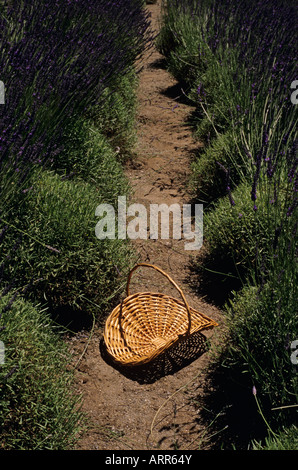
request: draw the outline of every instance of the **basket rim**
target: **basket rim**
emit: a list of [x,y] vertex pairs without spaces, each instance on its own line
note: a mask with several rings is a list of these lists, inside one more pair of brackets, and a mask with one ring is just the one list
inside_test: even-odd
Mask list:
[[[187,310],[183,301],[175,297],[160,292],[146,291],[140,291],[142,292],[137,292],[125,297],[122,301],[115,306],[112,311],[107,317],[105,322],[105,326],[107,324],[108,320],[114,316],[124,303],[132,299],[133,298],[135,298],[148,295],[149,296],[156,296],[170,299],[174,301],[181,306],[187,311]],[[196,308],[189,306],[191,313],[196,313],[198,314],[207,320],[214,324],[214,326],[218,326],[218,323],[205,314],[196,309]]]

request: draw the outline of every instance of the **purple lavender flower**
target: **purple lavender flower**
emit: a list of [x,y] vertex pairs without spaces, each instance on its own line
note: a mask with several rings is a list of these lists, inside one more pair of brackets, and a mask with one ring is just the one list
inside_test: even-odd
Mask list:
[[[36,0],[27,0],[23,3],[16,0],[3,1],[0,7],[6,10],[5,15],[0,15],[0,60],[1,80],[6,84],[5,104],[0,106],[0,176],[1,182],[12,175],[19,185],[14,185],[16,198],[24,197],[30,188],[28,180],[37,165],[59,166],[59,157],[65,145],[65,139],[74,119],[81,115],[92,116],[93,110],[104,104],[105,92],[114,84],[115,80],[129,72],[152,41],[149,18],[141,0],[119,0],[115,1],[93,0],[86,2],[82,0],[49,0],[40,3]],[[19,246],[14,246],[0,263],[0,277],[2,281],[7,263],[12,261]],[[0,243],[3,242],[6,229],[1,228]],[[59,252],[58,248],[47,247],[54,252]]]

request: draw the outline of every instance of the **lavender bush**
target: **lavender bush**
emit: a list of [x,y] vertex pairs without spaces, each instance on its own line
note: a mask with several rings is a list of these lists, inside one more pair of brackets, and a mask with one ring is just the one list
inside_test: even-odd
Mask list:
[[81,417],[77,410],[77,399],[72,400],[71,384],[67,379],[65,353],[42,309],[35,307],[37,301],[47,304],[51,319],[60,307],[64,313],[70,311],[69,324],[73,321],[76,312],[85,315],[91,311],[100,321],[122,287],[122,278],[131,260],[131,254],[125,242],[99,243],[94,234],[94,210],[100,202],[114,202],[117,195],[129,192],[116,148],[119,143],[112,139],[118,131],[122,135],[121,152],[126,152],[130,141],[126,135],[133,119],[133,97],[137,62],[150,40],[149,21],[142,0],[103,1],[61,0],[25,1],[5,0],[0,2],[0,79],[5,85],[5,104],[0,106],[0,247],[0,335],[9,345],[5,368],[0,368],[0,389],[5,393],[0,401],[1,431],[1,448],[18,449],[64,449],[74,445]]
[[65,343],[54,327],[49,312],[45,311],[18,297],[12,304],[9,310],[3,311],[11,300],[11,295],[5,295],[0,298],[0,310],[2,314],[0,319],[1,337],[5,345],[5,362],[0,367],[0,387],[1,391],[0,408],[1,431],[0,440],[2,450],[60,450],[71,449],[76,443],[79,434],[84,428],[83,422],[84,418],[80,409],[81,405],[81,397],[72,393],[73,379],[73,372],[69,368],[70,356]]
[[34,0],[29,0],[25,6],[22,2],[12,1],[8,2],[5,15],[1,16],[1,58],[1,79],[6,85],[6,105],[1,107],[3,132],[1,143],[1,167],[6,165],[18,169],[26,167],[27,161],[35,163],[48,157],[62,144],[59,140],[61,129],[83,113],[88,116],[104,99],[103,92],[116,78],[130,70],[143,50],[147,40],[148,20],[138,0],[112,2],[94,1],[88,2],[88,7],[81,1],[51,0],[37,5]]
[[[271,406],[283,403],[295,404],[297,399],[297,375],[293,374],[289,352],[289,341],[298,336],[298,327],[295,303],[297,279],[296,247],[297,232],[297,109],[291,102],[291,82],[297,78],[297,11],[294,2],[272,1],[217,1],[171,0],[164,4],[163,24],[158,47],[166,55],[170,69],[177,77],[186,80],[190,96],[197,105],[197,112],[194,121],[196,135],[205,140],[205,149],[199,155],[193,166],[194,174],[193,180],[198,186],[197,197],[204,202],[208,201],[211,211],[205,214],[205,238],[211,256],[227,264],[234,260],[234,276],[240,273],[244,291],[236,296],[237,301],[227,308],[231,335],[228,349],[231,361],[249,371],[252,380]],[[276,413],[272,418],[292,420],[294,411]],[[250,293],[246,298],[247,288]]]
[[[65,171],[68,175],[75,170],[76,174],[86,177],[83,155],[90,152],[83,141],[90,141],[89,128],[96,125],[104,111],[109,95],[120,86],[121,78],[133,72],[134,65],[149,41],[149,22],[141,1],[137,0],[111,2],[103,1],[90,1],[87,6],[83,1],[50,0],[37,5],[36,1],[21,2],[13,1],[3,2],[3,12],[0,18],[0,61],[1,79],[5,84],[5,104],[0,107],[1,116],[0,159],[1,191],[0,216],[3,234],[13,230],[15,240],[15,227],[26,232],[26,223],[20,209],[27,192],[31,187],[35,172],[44,167]],[[108,160],[103,153],[95,156],[93,151],[93,178],[97,182]],[[18,245],[13,242],[10,253],[8,247],[4,252],[4,258],[1,263],[1,273],[5,275],[5,266],[12,263]],[[96,131],[108,135],[109,120]],[[99,198],[107,193],[109,182],[104,188],[101,183]],[[112,160],[116,157],[110,150],[105,150]],[[82,152],[79,158],[78,150],[72,148],[73,142]],[[12,282],[8,271],[6,286]],[[118,171],[117,178],[123,179]],[[115,181],[115,194],[118,189]],[[84,127],[87,132],[82,136]],[[82,118],[87,123],[82,125]],[[104,143],[103,148],[110,146]]]

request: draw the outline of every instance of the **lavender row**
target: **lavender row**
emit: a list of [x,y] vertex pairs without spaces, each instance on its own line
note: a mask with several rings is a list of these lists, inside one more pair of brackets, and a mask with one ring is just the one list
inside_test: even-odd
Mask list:
[[[38,168],[52,165],[56,170],[63,158],[71,157],[71,152],[62,153],[67,144],[68,133],[75,132],[83,119],[96,118],[95,113],[101,113],[106,105],[108,90],[112,90],[120,82],[119,78],[131,72],[151,40],[148,15],[141,0],[121,0],[115,1],[91,0],[86,3],[81,0],[45,0],[41,2],[33,1],[4,0],[0,6],[0,80],[5,84],[5,104],[0,104],[0,191],[1,195],[0,212],[0,246],[17,227],[16,235],[17,239],[4,253],[0,261],[0,279],[5,280],[4,288],[15,287],[13,278],[7,281],[10,266],[14,266],[23,250],[22,231],[25,227],[17,216],[32,185],[32,176]],[[73,167],[70,161],[67,168]],[[114,182],[115,189],[118,183]]]
[[92,108],[100,103],[103,92],[116,75],[123,74],[131,68],[143,50],[148,40],[148,18],[143,9],[141,0],[119,0],[115,2],[90,0],[87,4],[81,0],[51,0],[40,3],[35,0],[27,0],[26,3],[13,0],[5,3],[5,12],[0,18],[0,79],[5,85],[5,104],[0,107],[1,116],[0,167],[2,172],[12,168],[17,172],[28,169],[28,165],[43,162],[50,157],[54,158],[61,145],[61,127],[66,122],[83,113],[88,114]]

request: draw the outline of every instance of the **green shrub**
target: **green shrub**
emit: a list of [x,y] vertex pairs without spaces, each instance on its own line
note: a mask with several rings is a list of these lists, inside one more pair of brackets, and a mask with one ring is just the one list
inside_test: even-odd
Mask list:
[[[38,109],[35,118],[40,118],[38,138],[42,134],[43,144],[47,138],[52,146],[51,160],[43,170],[35,169],[43,159],[40,148],[29,139],[27,172],[21,183],[18,177],[19,168],[12,165],[1,182],[0,223],[1,258],[0,263],[0,279],[6,292],[14,288],[23,295],[23,299],[17,299],[6,312],[5,306],[11,304],[8,296],[0,298],[0,334],[6,348],[5,364],[0,366],[0,414],[1,430],[0,449],[64,449],[73,447],[82,415],[78,411],[79,400],[72,394],[71,374],[68,369],[70,359],[65,346],[51,324],[53,313],[70,314],[70,322],[79,309],[80,318],[91,312],[100,322],[121,290],[132,255],[129,244],[122,240],[98,240],[95,235],[96,218],[95,209],[100,203],[111,203],[116,209],[118,196],[128,195],[129,191],[121,163],[131,152],[136,136],[134,128],[135,121],[137,76],[132,69],[136,58],[143,50],[146,41],[139,41],[142,35],[149,40],[136,5],[136,15],[132,14],[132,24],[136,18],[140,30],[129,45],[121,22],[108,19],[109,9],[99,19],[100,34],[107,28],[111,49],[97,61],[103,74],[91,76],[85,73],[86,81],[77,79],[87,66],[94,70],[95,61],[80,52],[89,49],[77,48],[78,68],[67,79],[72,60],[59,70],[66,79],[60,88],[55,87],[55,74],[51,74],[54,90],[43,103],[34,108],[33,90],[34,84],[29,84],[24,96],[28,101],[25,111]],[[65,83],[70,84],[70,101],[63,92],[64,105],[57,96]],[[47,305],[48,312],[35,307],[31,300]],[[43,79],[47,75],[38,73],[36,77],[41,79],[42,86],[47,87]],[[82,26],[89,34],[88,17]],[[12,148],[9,160],[18,159]],[[13,106],[17,121],[22,117]],[[26,127],[24,137],[27,144],[28,131]],[[114,67],[117,48],[120,53]],[[86,94],[86,83],[90,92]]]
[[220,165],[223,165],[226,169],[230,168],[230,178],[235,185],[236,177],[233,167],[231,169],[229,156],[233,151],[234,155],[237,151],[231,138],[231,134],[228,132],[217,136],[208,146],[204,147],[197,158],[192,164],[192,174],[190,180],[190,185],[197,194],[198,197],[204,201],[213,201],[226,194],[226,189],[227,183],[225,175]]
[[[172,0],[164,3],[160,50],[166,57],[173,76],[187,81],[191,97],[197,106],[193,121],[195,135],[206,144],[193,164],[192,185],[201,201],[210,204],[204,214],[204,238],[207,249],[203,262],[199,257],[198,270],[223,275],[224,279],[238,277],[243,288],[227,308],[230,336],[226,348],[234,367],[248,372],[258,391],[262,405],[269,407],[297,403],[297,377],[290,361],[290,341],[298,338],[297,315],[295,301],[297,297],[297,273],[295,243],[297,232],[297,147],[295,143],[297,136],[297,120],[295,107],[290,105],[284,82],[290,82],[295,66],[290,45],[294,39],[291,26],[294,22],[293,11],[287,8],[284,2],[276,2],[276,8],[266,1],[258,10],[253,3],[204,1],[200,2]],[[286,423],[293,419],[293,409],[271,414],[270,419]],[[287,65],[283,57],[287,55],[289,59]],[[248,16],[247,7],[252,10]]]
[[[4,239],[4,253],[11,253],[6,276],[9,281],[14,280],[15,286],[25,286],[33,281],[28,291],[33,297],[40,301],[47,299],[52,308],[64,306],[82,310],[92,310],[89,300],[98,304],[97,315],[102,317],[105,300],[117,290],[122,279],[118,272],[125,272],[130,258],[129,245],[123,240],[98,240],[95,235],[95,226],[98,221],[95,215],[95,208],[102,203],[116,203],[118,195],[115,191],[114,181],[107,169],[100,177],[98,186],[78,179],[64,179],[55,173],[44,171],[37,174],[18,214]],[[20,248],[13,253],[12,247],[20,234],[22,238]]]
[[226,306],[227,324],[230,338],[225,347],[230,363],[248,373],[258,390],[261,404],[266,410],[267,420],[286,424],[294,420],[293,411],[290,407],[280,413],[270,411],[271,407],[297,403],[298,393],[298,377],[291,362],[291,342],[298,338],[298,321],[296,304],[297,294],[297,268],[295,250],[296,229],[295,220],[290,217],[284,218],[283,197],[285,197],[281,187],[278,200],[273,203],[268,200],[269,191],[261,191],[258,195],[258,208],[254,211],[250,198],[250,186],[242,184],[231,194],[236,204],[231,206],[229,198],[222,198],[211,212],[206,214],[204,220],[204,234],[209,250],[208,256],[216,260],[214,270],[219,265],[234,266],[234,274],[240,277],[244,286]]
[[124,178],[123,168],[119,160],[118,154],[113,149],[107,137],[91,122],[81,118],[69,131],[65,139],[66,143],[64,151],[59,153],[50,167],[62,176],[69,176],[79,178],[85,181],[96,185],[98,191],[102,192],[108,200],[113,200],[117,194],[126,194],[129,190],[128,181]]
[[73,374],[69,367],[70,361],[70,356],[65,344],[55,330],[47,313],[18,297],[6,312],[5,308],[9,303],[11,295],[2,296],[0,300],[0,319],[1,339],[5,347],[5,359],[4,364],[0,365],[0,419],[1,425],[0,448],[4,450],[63,450],[73,447],[83,423],[80,408],[80,397],[73,392]]
[[211,253],[219,260],[233,260],[234,264],[239,265],[247,270],[253,268],[256,254],[256,246],[257,234],[262,233],[264,246],[269,244],[272,239],[272,234],[268,230],[264,200],[259,199],[259,209],[257,215],[253,208],[250,197],[250,189],[249,185],[243,184],[238,187],[230,194],[235,205],[231,205],[231,202],[228,196],[222,197],[215,205],[213,210],[205,214],[204,221],[204,236],[205,240],[208,245],[209,253]]
[[[189,83],[201,73],[205,71],[210,55],[208,49],[204,47],[200,33],[200,20],[198,16],[194,15],[190,8],[181,2],[174,2],[174,4],[170,2],[163,6],[161,28],[156,43],[157,47],[160,53],[166,57],[169,70],[178,80]],[[193,4],[194,11],[197,11],[199,5]]]
[[105,89],[100,103],[86,116],[78,117],[66,126],[63,135],[63,149],[55,157],[50,167],[59,173],[74,174],[88,181],[92,180],[98,182],[98,178],[106,178],[106,174],[111,173],[110,186],[115,186],[115,192],[119,191],[123,193],[123,169],[120,163],[124,161],[131,153],[136,140],[135,122],[137,77],[135,71],[131,71],[113,80],[113,84]]
[[286,451],[294,450],[298,450],[298,431],[297,426],[293,426],[286,428],[279,432],[274,436],[271,435],[266,438],[264,443],[255,441],[253,443],[253,450],[288,450]]
[[[263,287],[248,285],[235,295],[234,299],[230,301],[227,307],[227,318],[230,339],[226,347],[229,359],[233,364],[241,367],[244,372],[249,372],[252,382],[256,387],[261,405],[265,411],[266,418],[268,422],[282,423],[295,422],[295,408],[288,408],[273,412],[270,408],[297,404],[298,392],[298,377],[295,367],[291,362],[291,342],[297,338],[298,328],[298,322],[296,313],[296,300],[291,287],[284,282],[285,291],[283,297],[280,297],[280,287],[270,279]],[[280,275],[277,283],[283,283]]]
[[93,114],[95,126],[99,129],[101,133],[107,137],[112,148],[118,152],[123,160],[129,156],[133,148],[136,141],[136,135],[135,116],[137,105],[136,91],[138,83],[138,78],[135,71],[131,70],[123,76],[117,77],[110,86],[106,88],[103,95],[104,99],[104,106],[100,106],[98,110],[95,106]]

